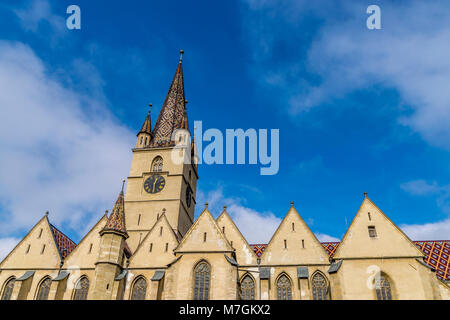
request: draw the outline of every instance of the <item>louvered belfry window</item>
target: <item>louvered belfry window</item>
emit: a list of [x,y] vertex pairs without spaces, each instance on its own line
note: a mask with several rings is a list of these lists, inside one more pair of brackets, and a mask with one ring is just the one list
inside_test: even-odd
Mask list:
[[377,276],[375,280],[375,291],[376,289],[377,300],[392,300],[391,288],[390,284],[388,280],[385,276],[381,274],[382,275]]
[[11,298],[14,287],[15,282],[15,278],[10,278],[12,279],[9,279],[4,287],[4,289],[1,300],[10,300]]
[[77,283],[75,287],[75,291],[73,300],[87,300],[87,297],[89,289],[89,281],[87,277],[82,277]]
[[241,282],[241,299],[244,300],[255,300],[255,284],[252,278],[248,275],[246,275]]
[[51,283],[51,279],[47,277],[46,279],[41,282],[38,293],[37,298],[37,300],[48,300],[48,297],[50,289]]
[[312,279],[312,283],[313,299],[316,300],[326,300],[328,299],[327,292],[327,282],[324,276],[320,273],[316,273],[313,277]]
[[210,282],[210,268],[207,262],[201,262],[194,268],[194,300],[209,300]]
[[145,300],[147,287],[147,281],[142,277],[140,277],[140,278],[136,280],[134,284],[132,293],[131,300]]
[[163,167],[163,161],[162,157],[158,156],[153,160],[152,167],[152,171],[157,172],[161,172]]
[[291,282],[287,276],[283,274],[278,278],[277,285],[277,294],[278,300],[292,300]]

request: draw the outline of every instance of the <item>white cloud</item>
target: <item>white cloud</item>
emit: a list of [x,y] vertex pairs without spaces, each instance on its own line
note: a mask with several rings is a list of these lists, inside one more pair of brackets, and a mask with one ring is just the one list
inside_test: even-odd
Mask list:
[[15,246],[19,243],[20,239],[11,237],[8,237],[4,238],[0,238],[0,262],[10,253]]
[[441,187],[435,182],[431,183],[431,184],[427,182],[424,180],[413,180],[415,181],[411,181],[401,184],[400,186],[403,190],[413,195],[427,195],[439,193],[445,190],[445,188]]
[[315,233],[316,236],[320,242],[340,242],[340,239],[326,234],[320,233]]
[[[413,195],[420,196],[432,196],[436,197],[436,202],[439,208],[446,214],[450,215],[450,185],[446,185],[442,186],[435,182],[430,183],[424,180],[413,180],[400,185],[401,189]],[[405,224],[399,226],[412,240],[446,240],[450,239],[450,218],[441,221],[423,224]]]
[[438,222],[433,223],[429,223],[421,225],[417,224],[405,225],[407,224],[401,225],[400,224],[400,228],[407,234],[410,239],[415,241],[422,240],[450,240],[450,219],[446,219],[446,220]]
[[14,11],[18,17],[22,27],[25,30],[33,32],[38,32],[40,27],[43,22],[47,22],[50,26],[55,34],[61,34],[65,30],[66,26],[65,20],[61,16],[55,15],[52,11],[49,1],[45,0],[36,0],[29,2],[26,8],[14,10]]
[[441,208],[444,213],[450,215],[450,185],[444,185],[442,186],[435,182],[430,183],[424,180],[413,180],[400,185],[401,189],[413,195],[424,196],[435,196],[438,207]]
[[45,211],[49,209],[51,221],[59,225],[66,224],[80,233],[94,223],[105,210],[111,208],[120,190],[122,178],[126,177],[131,159],[130,149],[134,142],[134,134],[115,120],[105,106],[104,101],[88,94],[81,94],[58,82],[32,50],[24,44],[0,41],[0,86],[2,90],[0,97],[1,114],[3,120],[0,129],[0,233],[6,235],[28,229],[42,217]]
[[[400,95],[402,104],[396,111],[401,115],[398,119],[399,123],[410,127],[432,145],[450,149],[450,80],[450,41],[450,5],[444,1],[425,2],[417,0],[405,3],[386,1],[379,2],[382,12],[382,30],[369,31],[365,25],[367,4],[352,2],[339,2],[339,5],[319,0],[309,4],[305,1],[288,1],[279,6],[277,1],[265,1],[256,5],[254,1],[249,1],[249,10],[244,10],[244,25],[253,51],[254,63],[252,67],[265,84],[278,85],[283,91],[293,114],[305,111],[336,98],[341,98],[354,91],[379,86],[396,89]],[[296,40],[306,32],[301,24],[306,18],[314,20],[320,25],[318,30],[307,29],[313,37],[307,50],[306,63],[300,57],[281,63],[272,58],[281,50],[285,52],[298,52]]]

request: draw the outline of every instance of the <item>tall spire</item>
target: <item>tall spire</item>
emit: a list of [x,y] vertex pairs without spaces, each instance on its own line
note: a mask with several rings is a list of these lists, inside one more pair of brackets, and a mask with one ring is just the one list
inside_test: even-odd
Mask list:
[[[178,65],[170,87],[153,130],[153,138],[150,146],[168,146],[174,144],[171,140],[172,134],[175,130],[181,128],[182,126],[186,108],[185,103],[184,85],[182,63],[183,49],[180,52],[180,60]],[[187,118],[184,121],[187,122]]]
[[107,222],[103,229],[102,228],[101,234],[110,231],[119,233],[128,238],[128,234],[126,228],[125,221],[124,202],[124,198],[123,185],[122,189],[109,217]]

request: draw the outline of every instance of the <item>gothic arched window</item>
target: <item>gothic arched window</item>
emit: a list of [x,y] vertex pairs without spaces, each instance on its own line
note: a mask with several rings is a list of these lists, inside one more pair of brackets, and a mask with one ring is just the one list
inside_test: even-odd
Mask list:
[[198,263],[194,269],[194,300],[209,300],[210,282],[210,267],[208,263],[203,261]]
[[375,279],[375,288],[376,292],[377,300],[392,300],[391,287],[390,283],[386,276],[382,274],[379,274]]
[[161,172],[163,167],[163,161],[162,157],[158,156],[153,160],[152,165],[152,171],[157,172]]
[[73,300],[87,300],[87,297],[89,289],[89,280],[85,275],[78,280],[74,290],[74,293]]
[[3,291],[3,293],[1,299],[2,300],[10,300],[11,298],[14,287],[15,281],[15,277],[13,277],[6,281]]
[[292,300],[292,297],[291,282],[288,277],[284,274],[283,274],[278,278],[277,283],[277,296],[278,300]]
[[313,299],[316,300],[326,300],[328,299],[327,292],[327,281],[324,275],[319,272],[318,272],[313,275],[312,280],[312,287]]
[[253,278],[249,275],[247,274],[243,279],[241,282],[241,299],[244,300],[255,300],[255,284]]
[[39,287],[38,292],[36,299],[37,300],[48,300],[48,297],[50,289],[51,283],[51,279],[48,277],[46,277],[41,283]]
[[147,282],[144,277],[139,277],[134,283],[132,291],[131,300],[145,300],[147,288]]

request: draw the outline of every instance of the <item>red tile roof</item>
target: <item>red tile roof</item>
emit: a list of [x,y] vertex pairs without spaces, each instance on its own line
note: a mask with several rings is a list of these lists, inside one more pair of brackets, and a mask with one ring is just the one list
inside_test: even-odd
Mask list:
[[[429,266],[436,270],[436,274],[438,278],[446,280],[450,280],[450,240],[443,240],[439,241],[414,241],[414,243],[419,249],[423,251],[426,256],[424,260]],[[327,251],[330,257],[332,257],[340,243],[341,242],[323,242],[322,245]],[[250,244],[256,255],[260,257],[266,248],[267,244]]]
[[61,232],[61,231],[51,224],[50,223],[51,230],[53,234],[54,238],[56,244],[60,254],[63,259],[78,245],[67,236]]

